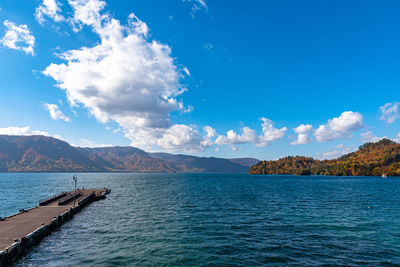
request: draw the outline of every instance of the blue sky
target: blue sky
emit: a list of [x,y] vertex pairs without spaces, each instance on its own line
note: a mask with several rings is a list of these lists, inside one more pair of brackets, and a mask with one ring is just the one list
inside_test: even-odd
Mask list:
[[61,138],[77,146],[130,145],[148,150],[222,157],[240,157],[249,156],[261,159],[274,159],[287,155],[306,155],[321,158],[332,158],[354,150],[364,142],[386,137],[400,142],[400,75],[400,23],[398,16],[400,5],[398,1],[301,1],[247,1],[177,0],[162,1],[82,0],[18,0],[2,0],[0,4],[0,113],[0,134],[44,134]]

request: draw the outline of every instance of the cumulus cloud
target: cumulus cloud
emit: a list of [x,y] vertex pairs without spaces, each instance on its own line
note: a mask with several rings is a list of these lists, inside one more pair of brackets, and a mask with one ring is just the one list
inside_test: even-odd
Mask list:
[[49,133],[44,131],[35,130],[31,130],[29,126],[24,126],[26,127],[12,127],[0,128],[0,134],[5,135],[42,135],[49,136]]
[[342,145],[344,144],[340,144],[333,149],[327,152],[317,155],[318,158],[323,160],[324,159],[334,159],[349,153],[353,151],[354,150],[350,147]]
[[37,21],[41,24],[43,24],[45,20],[45,16],[52,19],[56,22],[64,21],[64,17],[60,14],[61,12],[60,3],[56,0],[43,0],[41,4],[36,8],[35,13],[35,17]]
[[205,126],[204,128],[203,126],[203,131],[207,134],[205,134],[201,143],[201,146],[205,148],[209,147],[213,145],[214,145],[214,138],[217,134],[215,129],[210,126]]
[[50,117],[54,120],[62,120],[66,122],[71,122],[71,119],[63,114],[63,113],[56,104],[50,104],[46,103],[45,106],[45,108],[49,111]]
[[203,0],[181,0],[184,2],[188,2],[192,4],[190,15],[194,18],[197,12],[201,10],[203,10],[207,11],[208,9],[208,7],[205,1]]
[[183,150],[188,152],[195,151],[203,150],[202,142],[202,138],[197,130],[189,126],[181,124],[176,124],[171,127],[164,132],[161,138],[156,141],[158,146],[170,151],[179,150]]
[[394,122],[398,119],[400,118],[399,107],[400,103],[398,102],[395,102],[391,103],[387,103],[379,108],[381,113],[380,120],[382,120],[389,124],[393,123]]
[[110,147],[113,145],[109,144],[98,144],[90,140],[86,139],[80,139],[80,145],[78,146],[83,147],[88,147],[92,148],[103,147]]
[[81,30],[83,26],[91,26],[97,31],[102,29],[102,20],[104,19],[106,20],[111,19],[106,15],[102,16],[100,13],[104,8],[106,6],[106,2],[99,0],[68,0],[68,2],[73,9],[74,13],[73,17],[68,19],[74,26],[74,30],[77,31]]
[[5,20],[3,24],[6,26],[7,30],[3,37],[0,41],[3,45],[11,49],[23,51],[27,54],[34,55],[35,38],[32,34],[27,25],[16,25],[15,23]]
[[274,127],[272,121],[266,118],[261,118],[262,122],[262,135],[260,135],[256,144],[258,146],[268,146],[273,141],[275,141],[280,139],[284,137],[286,130],[287,132],[287,127],[283,127],[279,129]]
[[343,138],[351,138],[353,132],[363,127],[363,117],[360,113],[356,112],[349,111],[345,111],[338,117],[328,120],[328,123],[321,125],[315,130],[314,134],[318,142],[323,142]]
[[307,144],[311,142],[312,141],[310,135],[310,134],[313,130],[313,129],[312,125],[306,124],[308,125],[302,124],[297,127],[293,129],[296,134],[297,132],[298,136],[296,141],[291,142],[291,145],[296,145]]
[[[72,24],[75,31],[79,31],[84,27],[89,27],[99,37],[100,41],[91,47],[83,47],[66,51],[58,56],[64,61],[59,64],[52,63],[42,72],[56,81],[58,87],[65,91],[69,102],[71,106],[84,106],[99,121],[105,123],[112,121],[117,123],[126,137],[130,139],[133,146],[148,150],[163,149],[170,151],[201,151],[215,144],[217,138],[219,144],[253,143],[258,146],[268,146],[272,141],[282,138],[285,134],[287,127],[279,129],[275,128],[270,120],[262,118],[262,134],[257,136],[252,129],[245,127],[240,135],[235,136],[233,131],[226,136],[217,136],[216,130],[209,126],[200,129],[195,125],[174,124],[169,117],[172,112],[189,112],[191,108],[187,108],[179,98],[187,90],[180,82],[185,77],[190,76],[190,71],[185,67],[176,64],[172,56],[170,47],[155,40],[149,39],[149,29],[146,24],[133,14],[129,15],[126,23],[122,23],[107,13],[103,13],[106,3],[100,0],[68,0],[73,10],[73,16],[66,19]],[[192,3],[206,7],[205,1],[193,1]]]
[[30,130],[32,129],[28,126],[24,126],[26,127],[10,127],[0,128],[0,135],[19,135],[23,136],[40,135],[57,138],[58,139],[63,140],[63,139],[60,135],[56,134],[52,135],[45,131],[35,130]]
[[237,134],[234,130],[229,130],[226,134],[226,136],[221,135],[220,134],[214,142],[218,145],[233,145],[237,144],[256,143],[257,141],[257,136],[254,130],[248,127],[243,127],[241,130],[241,134]]
[[371,131],[368,131],[360,134],[361,136],[361,140],[363,143],[372,142],[377,142],[382,139],[386,138],[388,137],[379,137],[374,135]]
[[266,118],[261,118],[262,124],[262,134],[258,136],[254,130],[248,127],[243,127],[240,134],[237,134],[235,131],[231,130],[226,133],[226,136],[220,135],[215,139],[215,144],[220,145],[231,145],[231,146],[239,144],[254,144],[257,146],[268,146],[272,142],[276,140],[281,139],[284,135],[287,130],[286,126],[280,129],[274,127],[272,121]]
[[24,136],[41,135],[45,136],[52,137],[65,141],[59,134],[49,134],[49,133],[45,131],[35,130],[30,130],[32,129],[28,126],[23,126],[25,127],[10,127],[0,128],[0,135],[17,135]]
[[169,150],[181,149],[186,151],[203,150],[206,144],[210,143],[207,131],[204,131],[205,136],[201,136],[196,127],[178,124],[174,125],[170,119],[170,113],[176,111],[186,112],[190,110],[178,98],[186,89],[181,84],[180,80],[191,72],[186,68],[177,67],[171,54],[171,50],[169,46],[148,38],[148,25],[131,13],[125,25],[110,15],[100,13],[107,3],[103,1],[95,0],[68,0],[73,10],[73,17],[67,19],[74,25],[74,29],[78,31],[85,26],[89,27],[100,37],[100,42],[92,47],[84,47],[64,52],[60,56],[64,63],[58,64],[51,64],[42,72],[57,81],[57,86],[65,91],[71,106],[82,105],[99,121],[105,123],[111,121],[117,122],[127,138],[131,139],[131,145],[145,149],[159,148]]

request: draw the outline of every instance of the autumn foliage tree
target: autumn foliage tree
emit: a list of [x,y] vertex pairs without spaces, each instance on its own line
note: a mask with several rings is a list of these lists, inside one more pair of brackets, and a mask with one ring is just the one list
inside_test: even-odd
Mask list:
[[383,174],[390,176],[400,176],[400,144],[387,139],[383,139],[375,143],[366,143],[360,147],[357,151],[347,154],[339,158],[331,160],[318,160],[308,157],[297,156],[293,157],[286,157],[273,161],[262,161],[252,166],[249,171],[250,174],[278,174],[301,175],[323,175],[346,176],[380,176]]

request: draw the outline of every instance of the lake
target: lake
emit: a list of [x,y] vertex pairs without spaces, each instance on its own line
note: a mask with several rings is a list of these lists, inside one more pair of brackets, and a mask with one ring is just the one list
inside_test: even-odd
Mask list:
[[[400,178],[354,177],[322,177],[254,176],[239,174],[138,174],[116,173],[78,173],[78,186],[87,188],[106,187],[113,189],[105,200],[93,203],[45,239],[26,256],[16,261],[15,266],[162,266],[166,265],[183,266],[212,266],[313,265],[396,265],[400,264]],[[62,191],[73,190],[72,174],[27,173],[23,174],[2,173],[0,177],[0,217],[15,214],[19,209],[37,206],[38,200]]]

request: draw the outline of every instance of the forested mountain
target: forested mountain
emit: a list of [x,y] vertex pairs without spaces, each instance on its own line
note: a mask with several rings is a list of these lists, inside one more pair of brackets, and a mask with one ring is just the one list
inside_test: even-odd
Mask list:
[[348,176],[380,176],[383,174],[390,176],[400,176],[400,144],[387,139],[383,139],[375,143],[367,143],[359,147],[359,150],[345,155],[336,159],[330,160],[318,160],[308,157],[303,157],[299,156],[293,157],[286,157],[273,161],[262,161],[252,166],[249,171],[250,174],[282,174],[305,175],[325,175]]
[[82,171],[104,171],[105,169],[97,165],[94,161],[90,160],[86,154],[71,146],[66,142],[54,138],[42,136],[16,136],[0,135],[0,171],[5,172],[45,172]]
[[246,166],[250,166],[249,167],[259,162],[259,160],[254,158],[229,158],[228,160],[235,163]]
[[[251,165],[248,164],[249,160],[248,158],[229,159],[225,159],[212,157],[207,158],[205,157],[198,157],[180,154],[176,155],[167,153],[151,153],[150,155],[157,158],[167,161],[172,163],[180,169],[184,171],[217,172],[227,172],[224,170],[232,170],[229,172],[237,172],[242,173],[244,169],[246,169],[246,173]],[[253,158],[253,163],[254,161],[258,162],[259,161]]]
[[[132,147],[119,147],[85,148],[73,147],[66,142],[55,138],[42,136],[16,136],[0,135],[0,171],[3,172],[212,172],[245,173],[249,170],[246,164],[235,163],[228,159],[199,157],[183,155],[177,155],[165,153],[149,153],[140,149]],[[243,159],[243,163],[249,160]]]

